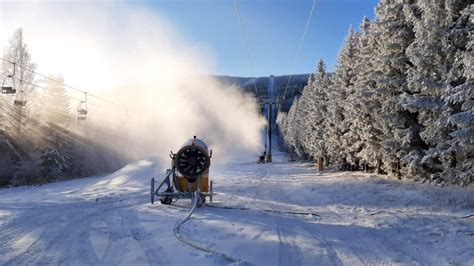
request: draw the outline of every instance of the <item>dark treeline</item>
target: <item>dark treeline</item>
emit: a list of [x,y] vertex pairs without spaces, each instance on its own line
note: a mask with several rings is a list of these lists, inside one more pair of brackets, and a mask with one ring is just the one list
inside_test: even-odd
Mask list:
[[[292,99],[296,96],[301,95],[303,88],[307,85],[309,74],[299,74],[297,75],[292,75],[290,80],[290,76],[286,75],[279,76],[275,76],[275,93],[284,100],[281,103],[281,110],[287,113],[292,104]],[[255,78],[255,87],[252,81],[254,78],[242,77],[220,76],[212,76],[217,80],[223,84],[228,85],[234,85],[242,88],[246,92],[255,95],[255,88],[256,86],[258,94],[257,97],[263,97],[268,96],[269,77],[261,77]]]
[[332,165],[344,170],[364,170],[390,174],[400,178],[407,178],[423,181],[427,180],[444,184],[451,183],[465,185],[473,181],[474,134],[473,29],[474,5],[464,0],[417,1],[413,0],[381,0],[376,8],[375,21],[363,20],[358,31],[350,29],[339,55],[335,72],[330,74],[326,72],[324,61],[320,61],[315,73],[311,75],[301,97],[294,98],[290,111],[278,114],[278,127],[286,147],[299,157],[305,159],[323,159],[326,165]]

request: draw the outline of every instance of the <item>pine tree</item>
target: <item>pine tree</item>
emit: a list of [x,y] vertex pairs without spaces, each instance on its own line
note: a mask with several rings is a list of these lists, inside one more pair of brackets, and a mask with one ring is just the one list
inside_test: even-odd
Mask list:
[[328,97],[327,92],[331,84],[331,80],[329,75],[326,71],[326,66],[323,60],[320,60],[318,64],[316,73],[314,75],[314,80],[308,88],[308,94],[310,99],[308,109],[309,114],[306,120],[309,122],[308,127],[312,130],[308,140],[310,144],[308,148],[308,153],[315,159],[322,157],[327,159],[328,154],[327,143],[328,134],[327,134],[324,121],[327,119],[328,107]]
[[446,55],[446,67],[447,73],[444,90],[441,96],[444,104],[442,114],[436,122],[436,125],[446,132],[447,136],[434,147],[429,149],[422,162],[431,168],[431,178],[440,182],[467,184],[474,181],[472,177],[474,156],[472,152],[474,148],[474,88],[472,55],[473,51],[473,36],[474,26],[472,22],[472,15],[474,11],[474,5],[461,1],[447,1],[446,7],[448,14],[448,29],[444,37],[444,51]]
[[39,163],[42,175],[46,180],[66,177],[70,175],[72,170],[74,170],[73,163],[74,157],[80,156],[74,151],[74,144],[72,139],[68,130],[55,124],[50,123],[43,126],[43,131],[46,135],[45,140],[39,151]]
[[308,152],[308,148],[311,144],[308,138],[309,135],[311,135],[311,129],[309,125],[309,121],[307,118],[309,114],[309,104],[310,98],[308,94],[308,85],[303,88],[302,96],[299,99],[297,112],[296,114],[297,118],[296,127],[296,131],[295,135],[297,139],[299,146],[298,150],[300,151],[298,155],[307,160],[309,156]]
[[288,114],[284,112],[279,111],[277,115],[276,121],[277,131],[278,141],[280,148],[281,148],[286,151],[289,151],[289,148],[285,139],[285,137],[287,133],[287,128]]
[[42,120],[49,124],[53,124],[62,127],[64,127],[71,121],[69,100],[66,91],[64,87],[64,80],[62,76],[58,75],[59,76],[50,75],[49,78],[45,80],[46,88],[43,93],[42,98],[43,103],[41,113]]
[[44,122],[43,129],[46,139],[44,146],[41,150],[41,161],[40,165],[42,169],[42,174],[47,178],[55,178],[67,176],[72,167],[72,161],[74,153],[73,148],[67,127],[71,119],[69,111],[69,103],[64,86],[64,81],[62,76],[55,76],[51,75],[46,81],[46,87],[43,93],[42,98],[41,120]]
[[358,142],[359,137],[353,127],[353,111],[350,107],[354,99],[355,89],[354,85],[356,74],[356,69],[355,69],[358,51],[358,34],[350,27],[349,31],[344,44],[339,54],[335,73],[333,79],[333,83],[329,97],[329,112],[328,120],[330,124],[335,126],[329,127],[328,145],[330,146],[330,152],[336,157],[339,164],[345,167],[349,164],[357,165],[358,161],[356,157],[356,153]]
[[[311,149],[312,151],[313,142],[312,137],[316,129],[314,125],[314,114],[313,116],[315,106],[314,105],[315,90],[318,82],[317,77],[317,72],[309,75],[307,84],[304,88],[300,100],[300,106],[299,110],[301,110],[304,112],[298,112],[306,118],[301,121],[302,126],[301,131],[301,144],[305,154],[306,155],[311,158],[312,156]],[[318,65],[318,69],[323,66]]]
[[354,86],[355,94],[348,105],[352,111],[353,129],[358,132],[359,142],[354,144],[357,152],[357,157],[365,169],[377,167],[381,165],[381,160],[382,156],[381,151],[382,131],[375,127],[374,122],[377,113],[381,108],[376,85],[377,77],[375,71],[375,55],[379,45],[374,23],[370,22],[366,16],[360,26],[358,49],[358,53],[356,57],[355,67],[357,70],[357,74],[354,79]]
[[287,136],[286,140],[287,142],[296,154],[300,158],[304,156],[304,151],[301,144],[300,139],[299,140],[300,135],[298,132],[302,118],[298,117],[299,111],[299,99],[295,98],[292,104],[288,113],[287,132]]
[[413,42],[414,34],[404,15],[404,9],[413,5],[414,0],[403,0],[399,1],[391,0],[381,0],[376,9],[377,19],[374,25],[374,30],[379,43],[375,54],[374,69],[376,75],[377,99],[380,103],[381,108],[377,113],[375,117],[374,125],[376,129],[382,132],[381,137],[381,151],[384,170],[389,173],[398,173],[400,166],[406,165],[405,159],[410,150],[410,146],[413,142],[415,133],[417,129],[412,115],[401,107],[401,94],[408,91],[407,76],[407,69],[410,63],[405,53],[408,46]]
[[[13,85],[17,92],[14,97],[9,97],[8,101],[2,104],[5,112],[4,119],[5,123],[4,128],[10,135],[15,136],[20,139],[27,130],[26,126],[31,116],[31,110],[29,110],[28,105],[22,107],[21,103],[25,103],[30,99],[33,91],[34,73],[31,71],[36,69],[36,65],[31,62],[31,56],[26,45],[23,40],[23,32],[21,28],[19,28],[14,33],[9,42],[9,45],[4,52],[3,58],[9,62],[3,61],[2,66],[2,76],[14,73],[14,66],[11,62],[16,63],[15,74],[13,81]],[[18,104],[13,105],[13,100],[17,100]]]
[[439,3],[435,4],[431,2],[419,2],[417,6],[405,6],[405,13],[408,22],[413,25],[415,36],[414,42],[407,48],[406,53],[411,63],[407,71],[408,90],[401,95],[401,103],[402,107],[411,118],[412,130],[406,138],[409,144],[404,161],[406,165],[402,168],[403,175],[412,176],[423,177],[429,167],[425,164],[422,164],[422,159],[428,148],[435,145],[442,139],[444,134],[435,123],[441,114],[441,109],[442,105],[441,96],[443,90],[445,77],[444,64],[445,66],[445,56],[443,52],[442,39],[446,31],[447,22],[446,17],[446,11],[443,5]]
[[321,157],[335,164],[349,162],[356,166],[372,168],[402,177],[421,179],[429,178],[435,182],[466,184],[473,183],[474,145],[474,96],[473,23],[474,5],[462,0],[430,1],[400,0],[381,0],[376,9],[377,18],[373,23],[364,17],[359,33],[349,32],[344,45],[339,54],[336,73],[332,76],[325,73],[324,64],[320,62],[317,72],[311,75],[300,99],[294,101],[287,116],[281,114],[280,123],[285,139],[299,156],[306,154],[315,159]]

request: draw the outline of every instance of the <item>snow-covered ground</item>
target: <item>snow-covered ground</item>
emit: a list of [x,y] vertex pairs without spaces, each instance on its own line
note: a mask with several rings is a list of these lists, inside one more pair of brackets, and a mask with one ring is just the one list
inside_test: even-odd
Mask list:
[[[445,188],[392,180],[370,174],[329,171],[319,174],[308,164],[286,161],[284,154],[277,153],[272,164],[261,164],[238,162],[211,166],[211,176],[215,183],[215,191],[222,193],[216,197],[213,206],[231,206],[246,209],[242,210],[202,207],[195,212],[191,220],[184,224],[181,233],[187,239],[241,260],[240,264],[273,265],[357,265],[361,264],[458,265],[474,265],[474,216],[474,188]],[[227,263],[222,257],[202,252],[182,244],[173,236],[173,228],[187,213],[190,206],[189,200],[181,200],[172,206],[149,203],[149,178],[164,174],[164,167],[152,158],[135,162],[108,176],[61,182],[34,187],[24,187],[0,190],[0,265],[47,264],[136,265],[143,264],[166,265],[219,265]]]

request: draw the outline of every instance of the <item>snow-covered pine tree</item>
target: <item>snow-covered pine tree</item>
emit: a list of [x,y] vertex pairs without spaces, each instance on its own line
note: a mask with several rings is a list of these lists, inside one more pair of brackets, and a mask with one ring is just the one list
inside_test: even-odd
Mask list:
[[376,111],[381,109],[380,101],[378,100],[376,88],[376,74],[374,70],[375,58],[374,56],[377,52],[378,46],[377,37],[374,26],[366,16],[360,26],[360,30],[358,40],[358,52],[356,57],[355,66],[357,73],[354,78],[354,88],[355,92],[347,106],[350,116],[353,121],[351,130],[355,130],[359,140],[353,146],[357,154],[361,167],[365,169],[374,168],[380,165],[382,156],[381,151],[381,139],[382,131],[377,129],[374,125]]
[[405,53],[406,48],[413,42],[414,36],[412,27],[408,24],[404,15],[404,9],[414,4],[414,0],[381,0],[376,9],[377,19],[374,24],[374,28],[379,44],[375,54],[374,69],[376,76],[376,86],[379,93],[377,97],[381,105],[381,109],[377,111],[374,123],[376,129],[382,131],[381,153],[385,171],[391,174],[398,174],[400,167],[407,164],[405,160],[406,156],[410,153],[410,146],[413,141],[417,128],[412,115],[401,107],[401,94],[408,91],[407,78],[407,70],[409,66],[409,61]]
[[314,145],[314,141],[313,136],[315,132],[316,128],[315,121],[317,120],[314,116],[316,110],[315,109],[316,91],[318,84],[316,83],[320,82],[318,72],[325,71],[325,66],[321,59],[318,65],[316,72],[309,75],[307,84],[304,88],[300,100],[300,112],[304,117],[301,122],[302,126],[301,133],[301,144],[305,154],[310,158],[314,158],[312,152]]
[[43,129],[46,139],[44,146],[41,150],[41,162],[42,174],[47,178],[58,178],[66,175],[71,168],[71,161],[73,156],[72,145],[67,127],[71,119],[69,111],[69,101],[64,86],[64,81],[62,76],[52,76],[46,82],[46,88],[43,93],[42,97],[43,107],[41,111],[42,121],[44,122]]
[[286,140],[298,157],[302,158],[304,155],[304,151],[301,144],[300,139],[299,140],[300,135],[298,131],[301,125],[302,117],[298,117],[299,111],[299,100],[296,96],[293,102],[288,113],[287,131]]
[[446,55],[446,67],[447,75],[442,95],[443,103],[443,113],[435,124],[447,132],[446,138],[428,151],[422,162],[435,170],[431,178],[444,182],[466,184],[473,182],[474,140],[474,105],[473,48],[473,36],[474,28],[472,15],[474,11],[474,5],[465,1],[451,0],[446,2],[447,16],[449,20],[448,28],[443,40],[444,51]]
[[42,98],[43,103],[41,111],[41,120],[48,124],[52,124],[56,125],[60,127],[66,127],[69,122],[71,122],[70,105],[68,96],[64,86],[64,78],[60,75],[50,75],[49,78],[45,80],[46,89],[43,91]]
[[327,92],[331,84],[331,80],[330,77],[326,71],[326,66],[322,58],[318,63],[316,72],[313,76],[313,80],[307,88],[309,97],[308,106],[308,116],[306,119],[308,122],[308,127],[312,130],[307,140],[310,144],[307,151],[310,156],[316,160],[321,157],[326,161],[328,159],[327,140],[328,136],[326,130],[324,121],[327,119],[328,107],[328,99]]
[[295,115],[296,111],[296,106],[293,105],[297,103],[297,98],[296,96],[293,100],[293,102],[290,107],[287,114],[285,123],[284,124],[284,138],[285,142],[288,146],[290,148],[290,152],[294,152],[294,149],[292,145],[292,140],[290,140],[291,132],[291,126],[294,122]]
[[14,66],[10,62],[15,62],[16,66],[14,80],[14,85],[17,92],[14,96],[8,97],[8,102],[3,102],[4,112],[4,122],[5,120],[4,128],[9,134],[19,140],[24,138],[23,134],[28,131],[26,127],[31,114],[27,104],[25,107],[20,104],[14,105],[14,100],[25,102],[32,99],[31,97],[33,90],[34,73],[30,70],[36,70],[36,65],[31,62],[31,56],[27,47],[23,40],[23,31],[20,27],[14,33],[9,42],[8,47],[4,50],[3,58],[8,61],[8,62],[2,61],[2,76],[13,73]]
[[280,148],[281,148],[286,151],[289,151],[289,148],[286,142],[285,137],[287,133],[287,129],[288,113],[279,111],[277,115],[276,121],[277,131],[278,141]]
[[306,85],[303,90],[302,94],[299,99],[297,112],[296,114],[297,118],[296,129],[297,129],[295,135],[297,139],[300,146],[298,150],[302,151],[298,154],[301,158],[308,159],[309,155],[308,152],[308,148],[311,144],[309,141],[308,137],[311,133],[311,129],[309,126],[309,122],[307,118],[308,116],[308,110],[310,98],[308,94],[308,85]]
[[309,132],[306,121],[307,113],[307,103],[306,99],[302,99],[302,97],[300,97],[298,103],[298,107],[296,111],[295,132],[296,143],[297,145],[295,150],[299,158],[306,160],[308,159],[308,154],[304,144],[305,138],[305,134],[308,134]]
[[414,42],[407,48],[406,53],[411,63],[407,71],[408,90],[401,95],[401,106],[410,115],[413,130],[405,137],[405,141],[409,146],[409,151],[404,158],[405,165],[402,169],[402,175],[414,177],[426,177],[426,173],[436,171],[427,164],[422,164],[423,156],[429,148],[437,145],[446,135],[435,122],[441,114],[442,103],[441,99],[446,75],[445,70],[445,54],[443,50],[443,40],[447,27],[447,15],[443,2],[418,1],[417,5],[405,6],[405,14],[408,20],[413,26],[415,37]]
[[347,111],[344,106],[347,102],[347,97],[353,93],[355,73],[354,69],[357,50],[357,35],[354,30],[350,27],[345,41],[339,53],[335,73],[333,77],[333,83],[327,92],[328,96],[328,112],[324,122],[327,133],[327,142],[328,152],[332,159],[332,163],[340,166],[346,166],[347,162],[347,153],[348,145],[346,142],[352,137],[346,136],[345,140],[343,136],[349,133],[351,122],[346,116]]
[[[318,74],[323,72],[319,66],[316,74],[311,76],[300,100],[295,101],[282,125],[286,125],[283,135],[295,150],[301,149],[315,158],[332,155],[334,149],[344,147],[332,162],[344,159],[360,161],[361,165],[382,169],[389,173],[410,177],[426,177],[443,182],[466,184],[473,182],[474,116],[473,45],[473,21],[474,5],[462,0],[430,1],[398,0],[381,0],[376,9],[377,17],[375,22],[364,19],[358,37],[354,63],[348,65],[355,73],[348,83],[340,82],[351,75],[343,75],[350,72],[336,72],[334,85],[328,85],[331,81],[328,77],[323,83]],[[304,122],[310,135],[298,136],[298,115],[306,115]],[[348,128],[345,134],[335,136],[326,132],[341,132]],[[338,71],[342,69],[341,58],[338,63]]]

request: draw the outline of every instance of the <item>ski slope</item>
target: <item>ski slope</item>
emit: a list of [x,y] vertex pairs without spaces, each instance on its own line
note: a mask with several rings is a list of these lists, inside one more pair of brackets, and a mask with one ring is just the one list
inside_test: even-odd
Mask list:
[[[190,221],[183,225],[181,232],[188,240],[239,259],[237,264],[264,265],[358,265],[376,264],[439,265],[474,265],[474,188],[445,188],[386,179],[372,174],[328,171],[319,174],[308,164],[287,161],[284,154],[277,153],[272,164],[260,164],[241,162],[214,164],[211,168],[211,177],[215,182],[215,191],[220,193],[210,207],[203,207],[197,210]],[[173,228],[187,213],[191,205],[189,200],[181,200],[172,206],[149,203],[149,181],[152,176],[161,176],[166,168],[153,158],[148,158],[132,163],[110,175],[48,184],[41,186],[0,189],[0,264],[9,265],[54,264],[83,265],[219,265],[228,263],[221,256],[205,253],[184,245],[173,236]]]

